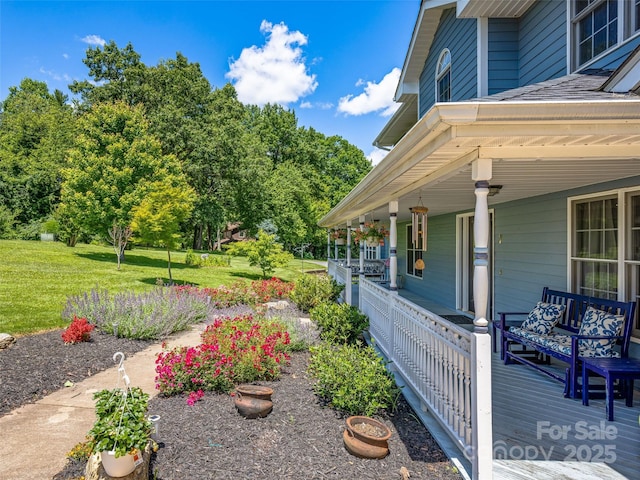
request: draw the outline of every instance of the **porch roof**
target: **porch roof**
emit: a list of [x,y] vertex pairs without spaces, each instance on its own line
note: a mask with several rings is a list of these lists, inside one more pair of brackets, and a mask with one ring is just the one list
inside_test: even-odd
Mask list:
[[406,134],[381,162],[335,207],[319,221],[319,226],[329,227],[357,220],[361,214],[384,219],[388,214],[388,201],[399,201],[398,220],[409,220],[409,208],[420,200],[435,215],[473,209],[475,204],[474,185],[471,176],[472,161],[481,158],[493,159],[493,176],[490,184],[503,186],[499,194],[488,199],[491,205],[623,178],[640,175],[640,96],[633,94],[618,94],[598,90],[611,72],[587,72],[590,74],[575,74],[470,101],[435,104]]

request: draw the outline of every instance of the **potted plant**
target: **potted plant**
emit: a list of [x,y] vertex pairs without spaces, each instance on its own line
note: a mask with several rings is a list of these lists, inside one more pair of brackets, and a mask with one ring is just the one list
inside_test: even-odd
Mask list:
[[345,245],[347,237],[347,233],[346,229],[336,229],[332,231],[331,236],[335,243],[335,245]]
[[147,412],[149,395],[145,393],[138,387],[121,389],[117,388],[112,390],[104,389],[94,394],[96,415],[97,419],[88,435],[92,445],[92,452],[100,455],[104,470],[110,477],[122,477],[131,473],[142,461],[142,453],[150,440],[153,426],[147,416]]
[[384,243],[384,238],[389,236],[389,231],[385,227],[385,226],[376,222],[369,222],[365,223],[363,228],[356,229],[355,234],[356,243],[365,240],[367,244],[372,246],[382,244]]

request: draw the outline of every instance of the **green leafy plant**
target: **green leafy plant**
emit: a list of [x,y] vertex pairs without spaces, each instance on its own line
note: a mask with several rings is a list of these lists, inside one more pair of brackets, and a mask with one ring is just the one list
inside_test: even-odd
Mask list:
[[325,302],[311,309],[310,314],[311,319],[316,322],[320,330],[320,336],[322,340],[335,344],[355,343],[362,331],[368,327],[368,317],[360,312],[356,307],[346,304],[340,304],[332,302]]
[[102,390],[93,395],[96,402],[95,410],[97,419],[88,435],[92,445],[92,452],[113,451],[116,458],[126,455],[136,449],[143,451],[149,441],[152,429],[152,425],[147,416],[148,403],[149,395],[145,393],[138,387],[124,389]]
[[400,393],[391,374],[387,371],[384,361],[371,346],[362,347],[358,345],[332,345],[324,342],[310,348],[312,354],[308,368],[309,372],[316,380],[314,387],[314,392],[329,403],[330,407],[349,415],[364,415],[371,416],[382,410],[395,410],[397,399]]
[[303,274],[295,281],[295,286],[291,292],[290,298],[297,306],[301,311],[308,312],[318,304],[329,302],[335,302],[344,287],[327,275],[321,275]]
[[293,259],[293,255],[289,252],[283,250],[282,244],[276,242],[276,235],[269,234],[260,229],[257,240],[252,240],[234,243],[227,249],[227,253],[234,255],[247,256],[250,266],[255,266],[261,269],[264,278],[272,275],[277,267],[284,267]]

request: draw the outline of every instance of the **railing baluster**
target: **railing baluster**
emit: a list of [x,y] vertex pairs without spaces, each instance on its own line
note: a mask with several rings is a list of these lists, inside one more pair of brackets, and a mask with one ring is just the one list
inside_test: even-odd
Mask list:
[[371,334],[377,345],[393,363],[395,369],[424,404],[457,441],[461,449],[471,446],[472,439],[470,378],[471,364],[471,333],[414,304],[368,280],[361,278],[360,287],[361,309],[369,317]]

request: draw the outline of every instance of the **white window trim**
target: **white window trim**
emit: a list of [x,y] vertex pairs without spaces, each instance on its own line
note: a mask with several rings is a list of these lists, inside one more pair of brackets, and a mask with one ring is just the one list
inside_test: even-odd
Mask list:
[[[419,249],[414,248],[412,249],[409,248],[408,245],[412,237],[409,232],[410,227],[412,230],[412,224],[408,222],[405,226],[406,241],[405,242],[405,260],[406,264],[405,269],[405,274],[409,277],[414,278],[420,280],[424,280],[424,272],[422,276],[418,276],[412,273],[408,273],[409,265],[409,256],[408,254],[409,250],[416,251],[420,251],[423,253],[422,258],[426,263],[425,256],[426,258],[426,251]],[[412,268],[412,272],[415,272],[415,268]],[[415,265],[415,258],[414,263]]]
[[[440,102],[439,98],[440,94],[439,89],[439,80],[449,71],[449,97],[451,100],[452,76],[452,56],[450,51],[448,48],[444,48],[441,52],[438,58],[436,65],[436,71],[434,76],[435,82],[435,102],[438,103]],[[441,70],[440,68],[443,59],[447,54],[449,57],[449,62],[446,68]]]

